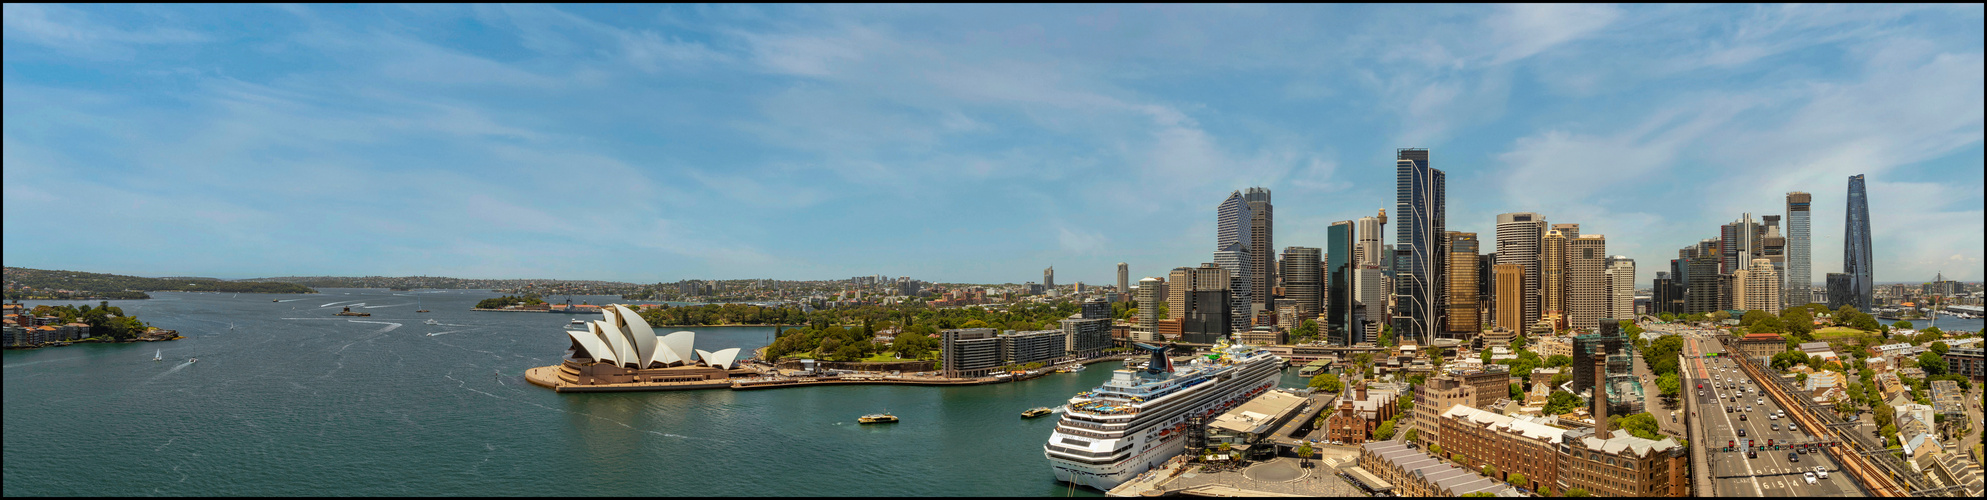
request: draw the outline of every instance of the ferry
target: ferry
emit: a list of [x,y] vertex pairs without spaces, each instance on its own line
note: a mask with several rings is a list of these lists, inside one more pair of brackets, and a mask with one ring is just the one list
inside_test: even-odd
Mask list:
[[1022,415],[1023,418],[1034,418],[1049,414],[1053,412],[1052,408],[1044,407],[1038,407],[1025,411]]
[[860,424],[898,423],[899,419],[893,415],[886,413],[880,413],[862,416],[858,420]]
[[1185,430],[1191,417],[1211,418],[1276,386],[1283,359],[1259,347],[1218,341],[1210,354],[1198,356],[1181,368],[1165,355],[1170,348],[1135,343],[1136,348],[1152,353],[1144,369],[1134,369],[1135,363],[1128,360],[1125,368],[1116,369],[1104,385],[1071,398],[1043,450],[1057,480],[1106,491],[1182,453],[1186,446]]

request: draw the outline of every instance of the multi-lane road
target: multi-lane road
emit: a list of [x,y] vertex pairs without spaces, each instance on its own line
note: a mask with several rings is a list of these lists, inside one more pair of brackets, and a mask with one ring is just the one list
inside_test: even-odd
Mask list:
[[[1711,478],[1713,492],[1697,492],[1702,496],[1868,496],[1832,459],[1822,452],[1799,453],[1785,446],[1778,450],[1757,451],[1754,457],[1748,457],[1744,445],[1748,439],[1756,446],[1765,445],[1770,438],[1775,445],[1812,442],[1827,434],[1818,429],[1795,429],[1789,419],[1770,417],[1782,409],[1771,399],[1760,394],[1759,385],[1735,365],[1733,360],[1723,357],[1724,349],[1710,336],[1685,333],[1683,397],[1692,398],[1695,423],[1704,439],[1691,445],[1703,447],[1705,463],[1699,465]],[[1803,473],[1815,471],[1818,465],[1828,472],[1829,477],[1808,485]],[[1737,444],[1735,451],[1724,451],[1729,441]]]

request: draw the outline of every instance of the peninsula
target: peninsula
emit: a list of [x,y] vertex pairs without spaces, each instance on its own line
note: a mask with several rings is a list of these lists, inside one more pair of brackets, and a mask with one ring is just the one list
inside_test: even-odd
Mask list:
[[41,305],[29,310],[19,303],[0,304],[0,310],[4,310],[4,334],[0,334],[0,345],[8,349],[64,346],[76,343],[156,341],[182,339],[176,331],[152,327],[132,316],[128,316],[119,308],[104,301],[97,306]]

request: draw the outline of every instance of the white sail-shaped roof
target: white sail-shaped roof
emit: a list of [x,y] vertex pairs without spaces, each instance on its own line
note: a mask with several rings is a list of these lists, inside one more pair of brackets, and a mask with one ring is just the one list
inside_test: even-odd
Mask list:
[[695,333],[690,331],[677,331],[662,337],[660,340],[666,356],[664,363],[669,364],[680,363],[688,365],[692,360]]
[[646,368],[648,362],[652,359],[657,346],[657,341],[653,331],[645,321],[625,306],[616,304],[603,308],[603,314],[615,318],[609,321],[617,323],[630,339],[634,352],[631,361],[640,363],[642,368]]
[[584,354],[585,357],[599,361],[601,357],[607,351],[607,347],[601,343],[598,335],[585,331],[570,331],[565,331],[580,347],[584,353],[574,353],[577,355]]
[[696,351],[704,362],[710,366],[717,367],[724,369],[733,369],[736,357],[740,351],[740,348],[729,348],[717,351],[715,353],[701,350]]
[[588,333],[595,337],[594,345],[602,349],[594,353],[593,359],[599,362],[618,363],[618,347],[611,342],[609,337],[600,330],[600,322],[596,321],[587,323]]
[[635,349],[627,335],[623,331],[606,320],[595,320],[592,324],[594,329],[599,331],[615,354],[616,361],[622,365],[638,363],[634,356]]

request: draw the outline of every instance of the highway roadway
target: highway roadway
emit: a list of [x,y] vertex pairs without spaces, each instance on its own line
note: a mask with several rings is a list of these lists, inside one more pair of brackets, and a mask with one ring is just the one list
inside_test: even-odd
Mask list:
[[[1810,429],[1792,430],[1787,418],[1768,418],[1779,408],[1772,399],[1760,395],[1757,384],[1728,358],[1703,356],[1709,353],[1722,353],[1723,349],[1711,336],[1686,333],[1684,396],[1692,398],[1698,413],[1689,417],[1697,419],[1707,442],[1691,444],[1705,447],[1707,466],[1715,491],[1698,493],[1703,496],[1867,496],[1866,492],[1827,455],[1818,451],[1788,457],[1789,449],[1758,451],[1755,458],[1748,458],[1745,451],[1723,451],[1729,441],[1742,443],[1749,439],[1761,446],[1771,438],[1775,444],[1816,440]],[[1803,473],[1814,470],[1817,465],[1830,473],[1827,479],[1817,478],[1816,484],[1807,484]],[[1741,428],[1746,432],[1745,438],[1736,435]]]

